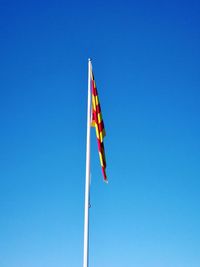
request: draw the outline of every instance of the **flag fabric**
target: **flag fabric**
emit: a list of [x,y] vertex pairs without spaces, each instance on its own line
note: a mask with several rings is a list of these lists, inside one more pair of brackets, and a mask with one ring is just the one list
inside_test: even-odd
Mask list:
[[105,154],[104,145],[103,141],[106,134],[105,132],[104,123],[102,117],[101,109],[99,99],[96,85],[93,73],[91,69],[91,80],[92,100],[92,121],[91,125],[96,128],[96,134],[98,147],[99,157],[103,175],[104,181],[107,182],[106,167],[106,161]]

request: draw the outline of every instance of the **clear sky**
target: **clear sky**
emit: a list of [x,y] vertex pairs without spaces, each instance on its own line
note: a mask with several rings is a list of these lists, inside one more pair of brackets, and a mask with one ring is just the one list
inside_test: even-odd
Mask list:
[[94,130],[91,139],[92,164],[90,239],[90,266],[103,267],[200,267],[200,261],[200,14],[200,6],[199,1],[188,0],[184,1],[68,1],[20,1],[0,0],[0,267],[82,267],[86,130],[87,96],[87,65],[88,57],[92,58],[94,72],[99,93],[107,135],[105,141],[109,185],[103,183]]

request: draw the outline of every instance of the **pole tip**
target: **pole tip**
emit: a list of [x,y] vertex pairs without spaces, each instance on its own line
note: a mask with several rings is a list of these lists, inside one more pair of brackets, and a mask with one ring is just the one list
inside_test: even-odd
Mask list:
[[91,62],[91,58],[87,58],[89,59],[87,60]]

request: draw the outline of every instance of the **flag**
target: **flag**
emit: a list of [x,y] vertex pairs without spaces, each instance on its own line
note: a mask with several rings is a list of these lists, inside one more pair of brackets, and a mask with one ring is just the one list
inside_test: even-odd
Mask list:
[[91,80],[92,100],[92,121],[91,126],[95,127],[96,131],[96,133],[98,148],[99,157],[103,175],[104,181],[107,182],[106,169],[106,161],[105,154],[104,145],[103,141],[106,134],[105,131],[104,124],[102,116],[100,104],[98,94],[96,85],[93,73],[91,69]]

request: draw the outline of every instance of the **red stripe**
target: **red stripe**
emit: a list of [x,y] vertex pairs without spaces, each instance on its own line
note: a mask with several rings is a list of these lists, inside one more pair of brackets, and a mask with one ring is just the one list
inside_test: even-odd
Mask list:
[[100,133],[101,132],[103,132],[104,128],[104,126],[103,119],[98,125]]
[[100,142],[100,141],[97,137],[98,150],[102,155],[103,166],[106,167],[106,160],[105,155],[104,144]]
[[95,82],[96,81],[92,80],[92,92],[94,96],[97,96],[98,95],[97,90],[95,86]]
[[101,109],[100,104],[97,104],[96,107],[96,111],[97,113],[101,113]]
[[97,127],[98,125],[98,121],[97,114],[93,109],[93,116],[95,123],[96,121]]
[[107,176],[105,170],[105,168],[102,168],[102,170],[103,176],[105,181],[107,181]]
[[102,149],[101,147],[102,154],[103,164],[106,169],[106,161],[105,154],[104,145],[102,142]]

